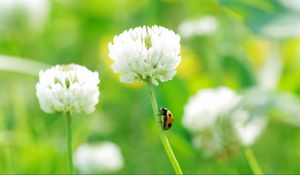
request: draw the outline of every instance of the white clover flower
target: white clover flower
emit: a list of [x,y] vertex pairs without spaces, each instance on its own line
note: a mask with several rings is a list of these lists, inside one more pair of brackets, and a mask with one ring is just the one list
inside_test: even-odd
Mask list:
[[236,131],[236,133],[241,143],[245,146],[249,146],[253,145],[258,137],[259,137],[266,126],[267,125],[267,121],[266,117],[260,116],[254,116],[251,118],[249,117],[251,117],[249,112],[244,110],[240,110],[236,112],[232,118],[233,119],[234,127]]
[[164,82],[172,79],[176,73],[176,69],[182,59],[179,55],[180,51],[180,36],[170,30],[160,26],[153,26],[149,27],[143,26],[127,30],[119,35],[114,37],[113,42],[109,43],[109,56],[114,62],[112,66],[113,72],[121,74],[120,81],[122,82],[131,83],[141,81],[146,81],[149,79],[153,84],[158,85],[158,80]]
[[115,172],[119,171],[123,167],[124,163],[122,155],[120,150],[118,146],[110,142],[103,142],[105,143],[97,144],[84,144],[82,145],[76,150],[74,158],[75,165],[80,173],[85,174],[104,173],[111,172]]
[[36,94],[38,98],[40,105],[41,109],[45,112],[49,113],[58,112],[63,112],[90,113],[95,110],[95,105],[98,103],[99,93],[98,85],[100,81],[97,72],[92,72],[86,68],[82,66],[74,64],[70,64],[68,65],[57,65],[44,71],[40,71],[39,76],[39,81],[36,85]]
[[215,17],[211,16],[206,16],[198,19],[192,20],[188,20],[181,23],[178,28],[178,31],[182,37],[187,38],[189,38],[193,36],[199,36],[210,35],[214,33],[217,29],[218,25],[218,22]]
[[218,118],[224,115],[235,107],[240,100],[240,96],[233,91],[225,87],[221,87],[216,89],[210,89],[200,90],[196,95],[191,97],[188,102],[184,109],[184,116],[182,122],[184,126],[188,129],[193,132],[199,132],[205,129],[213,127],[216,122]]

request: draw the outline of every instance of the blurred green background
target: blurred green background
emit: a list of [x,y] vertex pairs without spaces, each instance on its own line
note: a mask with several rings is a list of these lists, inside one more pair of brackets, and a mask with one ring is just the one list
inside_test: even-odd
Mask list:
[[[19,57],[23,60],[33,60],[50,66],[58,64],[78,63],[100,73],[100,101],[95,112],[89,116],[77,114],[73,118],[73,146],[75,150],[82,143],[109,140],[119,145],[126,164],[119,173],[174,173],[164,150],[155,127],[150,101],[147,96],[144,84],[125,85],[121,83],[111,69],[107,46],[114,36],[129,28],[145,25],[161,25],[178,32],[178,28],[184,21],[201,18],[208,15],[214,17],[218,23],[216,31],[208,35],[197,35],[189,37],[182,37],[181,62],[177,74],[173,80],[161,84],[155,89],[159,106],[165,106],[172,110],[176,122],[167,135],[184,173],[252,173],[242,151],[225,158],[219,157],[206,158],[201,150],[194,148],[191,143],[192,136],[181,124],[183,109],[189,98],[200,89],[222,86],[227,86],[241,93],[247,94],[250,89],[261,89],[250,97],[253,99],[266,97],[272,101],[263,110],[270,118],[270,123],[253,148],[258,161],[265,173],[300,173],[300,105],[299,101],[300,89],[299,77],[300,73],[300,5],[298,0],[272,0],[268,1],[258,0],[152,0],[45,0],[44,7],[37,7],[35,0],[23,2],[32,7],[30,13],[20,7],[15,10],[5,10],[5,0],[0,0],[0,173],[63,173],[67,171],[65,152],[65,118],[60,114],[47,114],[41,111],[35,93],[35,86],[39,77],[22,71],[22,65],[8,65],[3,58],[9,56]],[[39,69],[33,65],[32,69]]]

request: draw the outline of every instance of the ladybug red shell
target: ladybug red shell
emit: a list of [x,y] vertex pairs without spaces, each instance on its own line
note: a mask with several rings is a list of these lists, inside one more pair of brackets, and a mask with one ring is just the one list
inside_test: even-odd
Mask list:
[[166,108],[162,108],[159,110],[160,114],[161,116],[162,114],[162,126],[164,130],[167,130],[171,128],[173,124],[174,120],[172,112]]

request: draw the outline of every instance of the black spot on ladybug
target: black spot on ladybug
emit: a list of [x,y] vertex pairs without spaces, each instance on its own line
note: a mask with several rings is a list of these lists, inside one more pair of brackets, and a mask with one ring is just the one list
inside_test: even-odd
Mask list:
[[172,125],[170,122],[168,125],[169,129]]

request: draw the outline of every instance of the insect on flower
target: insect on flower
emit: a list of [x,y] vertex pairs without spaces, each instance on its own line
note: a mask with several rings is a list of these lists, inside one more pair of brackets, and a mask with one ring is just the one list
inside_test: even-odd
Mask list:
[[162,107],[164,108],[160,108],[159,113],[159,115],[163,116],[162,117],[161,121],[162,123],[163,129],[166,130],[170,129],[171,128],[174,121],[173,115],[171,111],[166,108]]

